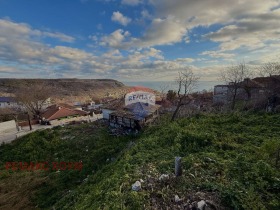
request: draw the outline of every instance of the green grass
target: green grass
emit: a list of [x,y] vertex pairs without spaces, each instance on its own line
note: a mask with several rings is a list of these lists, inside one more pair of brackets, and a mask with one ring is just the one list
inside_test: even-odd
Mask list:
[[[62,172],[58,175],[53,172],[46,172],[49,180],[37,189],[32,201],[42,208],[71,209],[150,209],[159,207],[172,209],[174,204],[173,200],[175,193],[185,200],[197,192],[203,192],[209,195],[215,195],[220,206],[230,209],[280,209],[280,183],[279,160],[277,164],[277,152],[280,148],[280,114],[252,113],[236,114],[204,115],[199,115],[186,119],[181,119],[171,123],[168,118],[164,118],[160,124],[150,127],[135,138],[131,136],[118,138],[109,136],[105,130],[91,131],[89,125],[84,125],[80,127],[62,128],[34,133],[9,145],[0,146],[1,158],[1,165],[7,161],[35,161],[58,158],[59,161],[72,161],[83,160],[84,167],[82,172]],[[163,173],[174,174],[174,156],[182,156],[183,176],[177,179],[173,178],[166,184],[158,181],[158,177]],[[133,192],[130,187],[135,181],[140,179],[144,180],[142,192]],[[7,179],[7,175],[0,179],[3,183]],[[105,161],[113,157],[117,159],[114,161]],[[87,145],[90,152],[84,152]],[[87,181],[79,182],[87,177]]]
[[[106,159],[115,158],[124,149],[132,137],[128,137],[116,138],[112,141],[105,128],[99,128],[94,123],[75,126],[69,126],[64,128],[60,127],[50,130],[50,129],[32,133],[9,144],[0,145],[0,183],[7,183],[10,181],[20,173],[29,173],[31,177],[36,171],[31,172],[18,170],[16,171],[11,170],[7,171],[5,168],[5,162],[28,162],[26,163],[48,162],[51,170],[52,166],[52,162],[82,162],[83,167],[81,171],[77,170],[68,170],[57,172],[56,170],[40,171],[37,176],[44,177],[46,181],[33,187],[32,191],[35,191],[35,195],[30,198],[34,204],[41,208],[48,208],[52,206],[66,194],[80,185],[85,182],[86,178],[110,163]],[[15,189],[18,186],[14,185]]]

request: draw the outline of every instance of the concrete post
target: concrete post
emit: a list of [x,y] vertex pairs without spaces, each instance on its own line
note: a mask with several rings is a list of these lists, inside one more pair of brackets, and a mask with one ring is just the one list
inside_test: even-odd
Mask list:
[[182,170],[181,161],[181,157],[175,157],[175,176],[177,177],[182,175]]

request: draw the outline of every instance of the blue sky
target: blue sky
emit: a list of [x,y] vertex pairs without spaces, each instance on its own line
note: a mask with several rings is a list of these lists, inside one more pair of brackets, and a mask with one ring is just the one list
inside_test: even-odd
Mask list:
[[123,81],[134,81],[173,80],[179,71],[190,68],[205,81],[215,81],[219,76],[219,71],[229,65],[244,61],[257,70],[259,64],[271,61],[279,61],[280,50],[280,0],[238,0],[234,1],[230,0],[118,0],[59,0],[55,1],[45,0],[0,0],[0,77],[35,78],[111,78]]

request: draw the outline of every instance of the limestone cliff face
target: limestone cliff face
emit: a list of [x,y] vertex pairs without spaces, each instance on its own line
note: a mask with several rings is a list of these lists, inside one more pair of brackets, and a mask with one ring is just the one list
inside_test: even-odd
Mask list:
[[46,88],[50,88],[52,93],[52,99],[56,102],[66,102],[70,103],[78,101],[83,102],[89,101],[93,99],[97,99],[110,96],[111,97],[118,97],[124,95],[127,89],[127,87],[122,83],[116,80],[110,79],[12,79],[0,78],[0,96],[13,96],[22,85],[27,86],[33,83],[42,83]]

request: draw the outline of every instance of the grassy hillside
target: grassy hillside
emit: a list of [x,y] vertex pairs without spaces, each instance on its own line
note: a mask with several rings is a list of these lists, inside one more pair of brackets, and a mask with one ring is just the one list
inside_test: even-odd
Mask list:
[[[227,115],[198,115],[192,118],[179,120],[172,123],[165,119],[158,125],[151,127],[138,136],[118,137],[112,137],[107,134],[106,129],[91,125],[81,125],[83,127],[61,128],[50,131],[43,131],[32,134],[9,145],[0,146],[1,160],[1,166],[7,161],[31,161],[51,159],[70,161],[83,160],[84,166],[81,172],[66,171],[62,172],[8,172],[2,168],[0,178],[0,189],[9,186],[6,191],[0,190],[0,206],[5,204],[6,194],[21,190],[7,184],[16,178],[21,186],[25,186],[29,182],[29,206],[37,206],[41,208],[72,209],[162,209],[183,209],[185,204],[199,201],[202,199],[209,200],[209,209],[280,209],[280,174],[279,170],[280,162],[278,154],[280,147],[280,114],[271,115],[267,114],[242,114],[238,113]],[[179,178],[174,178],[174,156],[182,156],[183,176]],[[131,186],[135,181],[143,179],[142,191],[136,192],[131,190]],[[169,174],[170,178],[164,182],[158,180],[161,174]],[[182,199],[179,203],[174,202],[175,194]],[[86,148],[90,148],[89,152],[85,152]],[[11,202],[5,205],[12,206]],[[36,177],[30,181],[31,176]]]

